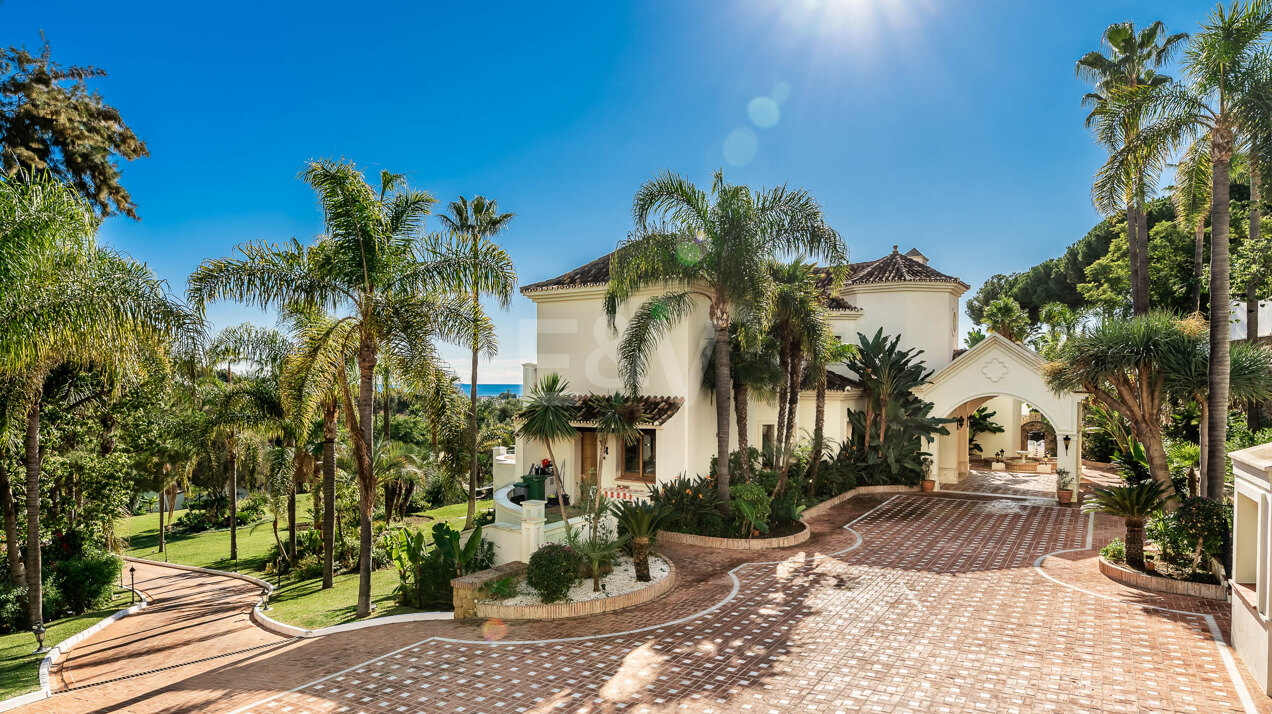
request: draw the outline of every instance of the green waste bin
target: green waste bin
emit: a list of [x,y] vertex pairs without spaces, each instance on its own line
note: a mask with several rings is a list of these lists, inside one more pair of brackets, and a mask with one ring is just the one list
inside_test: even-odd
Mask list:
[[522,478],[526,485],[526,500],[535,500],[542,501],[546,500],[545,491],[545,480],[550,477],[546,475],[527,475]]

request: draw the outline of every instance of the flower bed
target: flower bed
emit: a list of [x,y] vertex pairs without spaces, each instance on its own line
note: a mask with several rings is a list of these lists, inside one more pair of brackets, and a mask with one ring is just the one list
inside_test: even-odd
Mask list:
[[1226,586],[1201,582],[1181,580],[1146,573],[1112,562],[1102,556],[1099,559],[1099,569],[1106,577],[1126,585],[1158,592],[1224,601],[1228,599]]
[[643,604],[659,598],[674,588],[676,581],[676,568],[670,561],[650,555],[651,583],[642,583],[635,580],[634,568],[630,558],[621,558],[615,561],[613,572],[602,581],[606,589],[599,593],[593,592],[591,579],[587,577],[571,589],[568,601],[548,604],[541,603],[538,596],[523,580],[519,582],[517,595],[501,600],[477,600],[475,604],[476,616],[481,618],[516,619],[554,619],[579,617],[610,612]]
[[671,531],[662,531],[657,535],[661,543],[676,543],[727,550],[764,550],[791,547],[807,541],[811,535],[811,530],[801,521],[796,532],[784,536],[751,538],[732,538],[705,536]]

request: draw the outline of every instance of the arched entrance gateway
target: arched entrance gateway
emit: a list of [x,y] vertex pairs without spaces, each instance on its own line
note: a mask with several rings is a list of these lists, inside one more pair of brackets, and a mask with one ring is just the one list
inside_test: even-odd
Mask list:
[[[1046,471],[1064,469],[1073,476],[1072,487],[1075,498],[1079,482],[1082,444],[1082,392],[1055,393],[1047,385],[1042,373],[1045,362],[1038,354],[997,334],[992,334],[938,371],[916,394],[934,405],[932,414],[958,420],[950,429],[951,435],[938,437],[930,446],[938,487],[956,483],[971,473],[970,418],[979,407],[993,404],[998,412],[994,420],[1005,429],[984,446],[984,456],[991,459],[1000,448],[1009,464],[1014,461],[1029,465],[1021,467]],[[1032,430],[1040,433],[1048,458],[1027,458],[1024,441]],[[1021,414],[1020,404],[1027,404],[1037,415]]]

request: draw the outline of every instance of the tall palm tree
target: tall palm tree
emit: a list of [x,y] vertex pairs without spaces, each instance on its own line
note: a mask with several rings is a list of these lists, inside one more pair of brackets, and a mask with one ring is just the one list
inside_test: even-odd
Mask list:
[[1209,156],[1209,141],[1197,139],[1190,144],[1175,167],[1175,182],[1172,188],[1172,201],[1180,227],[1194,232],[1193,312],[1201,312],[1201,300],[1204,278],[1205,224],[1211,208],[1212,169]]
[[[1100,134],[1111,141],[1124,134],[1122,124],[1134,116],[1151,120],[1110,157],[1110,163],[1125,162],[1131,154],[1159,153],[1159,148],[1180,149],[1202,135],[1208,138],[1212,178],[1211,215],[1210,316],[1230,314],[1230,208],[1229,194],[1231,161],[1238,146],[1262,120],[1268,109],[1267,85],[1259,79],[1267,74],[1267,33],[1272,30],[1272,3],[1255,0],[1244,4],[1216,7],[1187,46],[1184,69],[1188,84],[1171,83],[1155,88],[1134,87],[1116,92],[1107,103],[1101,123]],[[1227,412],[1229,404],[1229,324],[1223,319],[1210,319],[1210,387],[1208,391],[1208,434],[1210,453],[1205,473],[1206,491],[1211,498],[1222,499],[1226,465]]]
[[[1170,81],[1169,77],[1157,72],[1171,57],[1187,37],[1184,33],[1168,35],[1164,23],[1157,21],[1138,31],[1130,21],[1107,26],[1102,38],[1102,44],[1109,54],[1092,50],[1077,61],[1076,73],[1094,84],[1094,90],[1083,97],[1083,105],[1093,108],[1086,121],[1088,128],[1097,123],[1112,94],[1128,89],[1161,86]],[[1157,168],[1152,151],[1137,151],[1126,154],[1128,161],[1107,165],[1097,176],[1092,192],[1097,208],[1107,215],[1125,210],[1131,274],[1133,313],[1142,315],[1149,310],[1148,239],[1147,217],[1143,207],[1157,174]],[[1134,141],[1141,127],[1142,116],[1127,113],[1117,135],[1124,145]],[[1104,137],[1111,150],[1119,148],[1119,143],[1111,137]]]
[[479,485],[477,408],[478,378],[478,364],[481,341],[480,327],[484,317],[481,306],[482,295],[494,297],[501,309],[507,309],[516,283],[516,272],[511,260],[503,250],[491,240],[511,222],[515,214],[509,212],[500,214],[496,200],[477,196],[471,201],[462,196],[448,205],[449,215],[440,216],[443,223],[455,234],[464,249],[472,255],[474,263],[484,256],[488,262],[481,270],[475,269],[464,277],[471,299],[473,334],[471,345],[470,397],[469,420],[471,459],[467,514],[464,529],[472,528],[476,511],[476,495]]
[[568,393],[568,382],[554,372],[543,375],[533,387],[521,415],[523,421],[517,431],[519,436],[543,443],[548,452],[558,496],[558,503],[563,523],[569,523],[564,503],[565,492],[552,446],[553,442],[571,440],[577,436],[577,429],[570,424],[577,412],[577,403],[574,397]]
[[[370,615],[372,523],[376,484],[372,465],[374,379],[382,354],[389,351],[407,371],[433,369],[438,360],[432,343],[439,338],[462,344],[471,341],[471,311],[449,293],[462,288],[464,276],[483,271],[490,251],[479,252],[476,259],[442,240],[422,235],[423,223],[434,202],[432,195],[406,187],[400,175],[382,171],[379,187],[373,187],[352,163],[331,160],[310,163],[301,176],[317,192],[328,231],[315,245],[250,243],[239,246],[239,256],[205,261],[190,277],[189,300],[199,311],[214,300],[231,299],[265,308],[292,306],[339,311],[328,326],[307,330],[294,369],[326,375],[303,381],[314,388],[301,400],[304,414],[314,414],[333,386],[338,393],[357,462],[360,509],[360,569],[357,617]],[[358,388],[356,402],[345,374],[350,361],[356,364]]]
[[46,177],[0,182],[0,283],[6,286],[0,294],[0,377],[14,380],[18,395],[12,406],[24,422],[27,549],[25,567],[28,590],[28,614],[32,624],[43,621],[39,481],[43,457],[40,445],[40,425],[46,376],[59,365],[96,372],[112,390],[144,373],[154,361],[149,358],[191,327],[190,315],[167,297],[163,285],[147,267],[95,244],[96,221],[89,206],[70,188]]
[[[751,398],[771,404],[777,397],[779,387],[785,382],[777,357],[777,340],[767,330],[740,322],[733,322],[730,327],[730,375],[740,458],[741,477],[744,482],[751,481],[751,468],[748,417]],[[715,354],[716,342],[712,341],[703,348],[703,365],[702,386],[712,399],[715,393]]]
[[716,171],[709,194],[682,177],[666,171],[643,184],[633,200],[634,233],[620,244],[611,259],[605,309],[612,328],[616,327],[618,311],[639,289],[660,288],[660,293],[643,301],[633,312],[620,342],[619,363],[629,393],[637,394],[653,353],[664,334],[699,306],[705,307],[715,333],[717,450],[716,479],[722,509],[728,511],[731,378],[730,373],[729,327],[735,318],[764,322],[769,315],[775,286],[767,266],[778,254],[801,253],[823,259],[832,266],[848,263],[847,249],[838,233],[826,224],[819,204],[806,190],[781,187],[758,190],[726,183],[721,172]]
[[784,375],[778,398],[776,466],[779,471],[779,476],[773,496],[785,489],[789,473],[794,435],[798,418],[798,406],[804,380],[806,355],[830,334],[826,307],[812,265],[801,260],[797,260],[789,264],[774,263],[771,269],[776,287],[774,298],[772,328],[779,342],[779,359]]
[[811,366],[814,372],[815,386],[815,417],[811,461],[808,473],[807,489],[810,496],[814,495],[816,490],[816,481],[821,461],[826,450],[824,433],[826,404],[828,384],[828,369],[830,365],[845,363],[852,358],[855,347],[841,342],[836,336],[828,333],[816,344],[812,354]]

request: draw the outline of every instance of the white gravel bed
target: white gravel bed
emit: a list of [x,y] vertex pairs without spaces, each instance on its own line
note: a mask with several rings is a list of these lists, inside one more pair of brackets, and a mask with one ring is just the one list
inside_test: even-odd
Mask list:
[[[651,582],[637,582],[633,561],[630,557],[620,556],[614,560],[612,573],[601,578],[602,591],[594,592],[592,580],[589,576],[573,586],[569,592],[566,599],[558,602],[581,602],[622,595],[647,587],[667,576],[670,571],[669,565],[661,557],[650,555],[649,560]],[[522,578],[518,583],[517,595],[503,599],[485,601],[503,605],[518,606],[543,604],[537,592]]]

